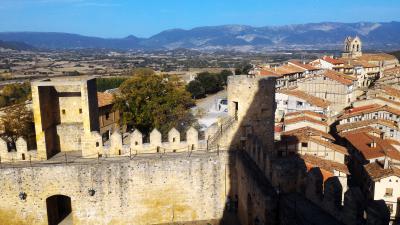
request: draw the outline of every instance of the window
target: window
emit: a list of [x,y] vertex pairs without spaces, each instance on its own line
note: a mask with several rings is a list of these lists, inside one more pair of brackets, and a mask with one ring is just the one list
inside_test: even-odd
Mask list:
[[302,142],[301,145],[303,147],[308,147],[308,143],[304,142]]
[[79,112],[81,115],[82,113],[82,109],[80,107]]
[[297,106],[303,106],[303,102],[297,101]]
[[65,109],[62,109],[62,114],[65,115],[66,113]]
[[105,116],[106,116],[106,120],[108,120],[110,116],[108,112]]
[[99,142],[96,142],[96,147],[99,147]]
[[385,197],[392,197],[393,195],[393,188],[386,188],[385,195]]
[[289,104],[288,103],[288,101],[286,100],[282,103],[285,105]]

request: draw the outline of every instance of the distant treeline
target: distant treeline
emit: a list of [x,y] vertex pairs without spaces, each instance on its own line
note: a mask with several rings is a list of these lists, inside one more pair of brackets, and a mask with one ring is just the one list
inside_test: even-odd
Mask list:
[[398,58],[399,61],[400,59],[400,50],[398,51],[390,52],[389,54],[393,55]]
[[128,79],[129,78],[123,77],[113,77],[111,78],[97,78],[96,81],[97,85],[97,89],[99,92],[103,92],[110,89],[118,88],[122,83]]

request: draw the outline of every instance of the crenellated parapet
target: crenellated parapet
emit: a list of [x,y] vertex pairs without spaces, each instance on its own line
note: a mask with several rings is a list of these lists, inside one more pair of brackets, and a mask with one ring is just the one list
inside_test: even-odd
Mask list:
[[39,160],[36,150],[28,150],[28,146],[27,142],[23,137],[19,137],[15,143],[15,149],[9,149],[7,142],[4,139],[0,138],[0,162],[7,162],[26,161],[34,161]]
[[101,136],[98,132],[92,132],[84,136],[82,156],[88,158],[92,158],[102,156],[102,157],[125,156],[139,154],[154,153],[177,152],[183,152],[194,151],[207,148],[204,141],[200,141],[198,131],[191,126],[184,135],[186,140],[181,140],[182,135],[177,129],[173,128],[168,132],[168,137],[166,142],[161,141],[163,140],[161,132],[156,129],[152,130],[149,135],[149,142],[144,142],[145,135],[136,129],[132,133],[122,134],[117,130],[112,133],[109,140],[103,143]]

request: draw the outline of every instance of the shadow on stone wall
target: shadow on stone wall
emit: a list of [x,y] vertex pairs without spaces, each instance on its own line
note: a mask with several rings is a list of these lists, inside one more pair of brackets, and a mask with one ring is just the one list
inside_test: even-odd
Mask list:
[[[234,156],[229,163],[230,188],[227,194],[227,199],[221,224],[238,224],[247,225],[270,224],[346,224],[350,225],[363,224],[387,224],[389,216],[386,206],[376,201],[367,200],[359,187],[344,187],[337,177],[318,167],[310,167],[298,153],[285,157],[279,156],[272,145],[274,136],[274,122],[275,100],[274,92],[275,80],[241,76],[234,76],[229,78],[228,96],[229,115],[237,118],[234,127],[235,133],[222,135],[218,144],[222,145],[226,144]],[[245,110],[240,111],[243,106]],[[237,90],[229,90],[233,88]]]

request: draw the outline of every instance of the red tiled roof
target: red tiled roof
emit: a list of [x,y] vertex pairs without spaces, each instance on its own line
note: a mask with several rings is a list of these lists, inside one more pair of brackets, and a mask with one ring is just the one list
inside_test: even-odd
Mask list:
[[308,126],[307,126],[305,127],[304,127],[288,131],[286,131],[282,132],[282,136],[320,136],[331,140],[335,140],[333,136],[326,132],[324,132]]
[[396,60],[396,57],[392,55],[385,53],[376,53],[374,54],[364,54],[361,56],[360,56],[356,58],[360,60],[371,61],[381,61],[392,60]]
[[384,169],[380,162],[372,162],[374,163],[370,163],[364,166],[365,171],[366,171],[372,180],[376,181],[386,177],[393,176],[395,176],[400,177],[400,169],[394,167],[390,167],[386,169]]
[[322,57],[323,60],[330,63],[334,65],[337,65],[344,64],[344,62],[342,60],[336,59],[333,58],[328,56],[326,56]]
[[274,76],[279,77],[283,75],[276,73],[269,69],[264,69],[260,71],[259,74],[259,75],[264,76]]
[[278,91],[278,93],[280,93],[293,96],[302,99],[311,104],[322,108],[326,108],[332,103],[321,98],[316,97],[305,92],[304,91],[296,90],[283,89]]
[[[346,165],[341,163],[336,162],[320,158],[319,157],[308,154],[307,154],[299,156],[305,161],[305,163],[312,167],[318,167],[322,169],[326,170],[332,173],[332,177],[333,175],[333,171],[335,170],[346,173],[346,174],[350,174],[348,169]],[[325,180],[325,175],[324,178]]]
[[334,70],[325,70],[323,74],[323,76],[324,76],[332,80],[334,80],[344,85],[349,86],[353,84],[353,80],[354,82],[356,79],[341,73],[333,71]]
[[288,119],[284,121],[284,123],[285,125],[290,124],[306,121],[312,123],[321,125],[326,126],[328,126],[329,125],[325,122],[323,122],[319,120],[317,120],[308,116],[300,116],[302,117],[297,117],[292,119]]
[[98,103],[98,107],[102,107],[113,104],[113,95],[109,93],[99,92],[97,92]]
[[394,121],[389,120],[377,119],[372,119],[370,120],[366,120],[349,123],[337,125],[336,127],[337,131],[341,132],[344,131],[352,129],[356,129],[361,127],[365,127],[369,126],[373,124],[377,124],[381,125],[395,129],[398,129]]
[[385,105],[383,106],[376,104],[372,104],[374,105],[370,105],[359,107],[353,108],[353,110],[349,110],[339,117],[339,119],[344,119],[359,115],[363,114],[376,112],[381,111],[385,111],[396,115],[400,115],[400,110],[398,110],[389,106]]
[[385,85],[381,88],[389,95],[391,95],[396,97],[400,97],[400,90],[387,85]]
[[319,70],[319,69],[309,64],[303,63],[299,62],[301,61],[292,60],[288,62],[290,63],[288,64],[292,64],[303,69],[311,71],[315,70]]
[[313,111],[307,110],[303,110],[301,111],[290,112],[286,114],[285,113],[285,117],[287,117],[303,115],[307,114],[312,116],[319,117],[325,119],[327,119],[327,116],[323,114],[318,113]]
[[392,75],[396,74],[400,74],[400,66],[398,66],[396,67],[384,70],[383,75],[384,73],[384,76]]
[[[351,134],[344,135],[344,138],[350,143],[363,155],[365,159],[371,159],[387,156],[400,161],[400,153],[391,145],[385,140],[365,133],[353,133]],[[375,143],[375,147],[371,146],[371,143]]]

